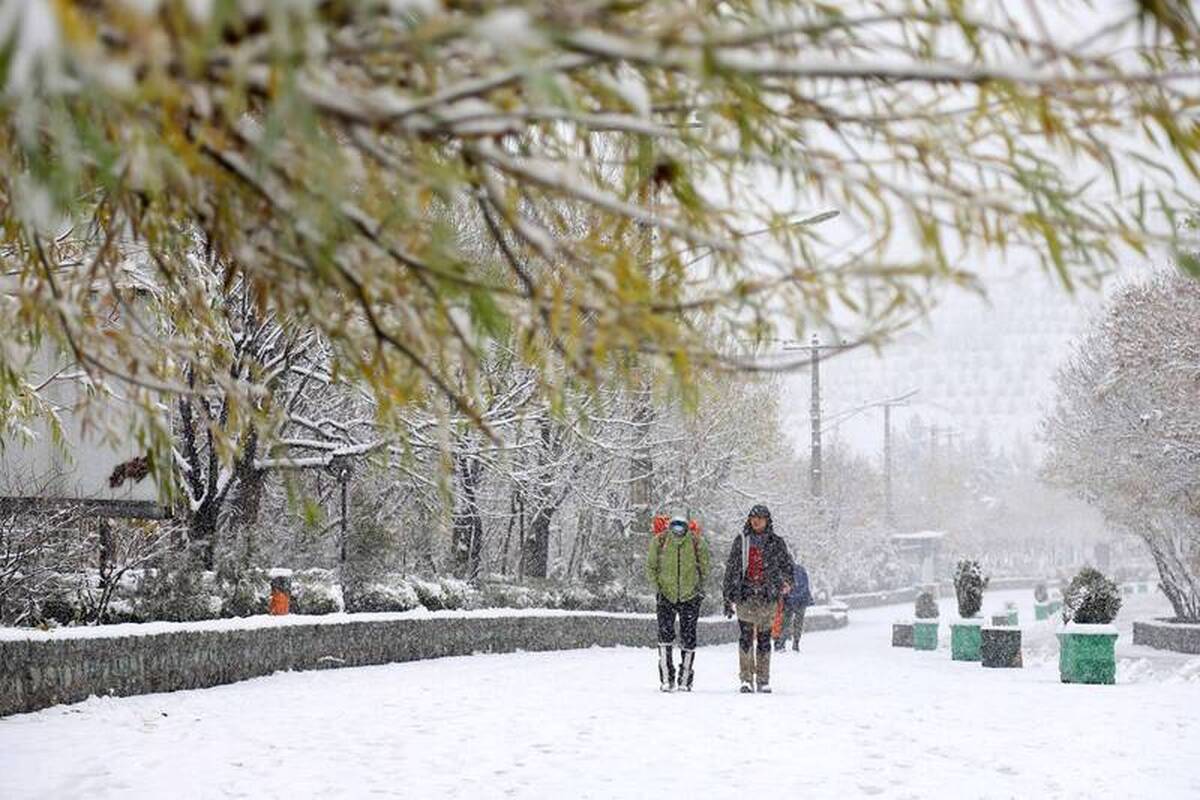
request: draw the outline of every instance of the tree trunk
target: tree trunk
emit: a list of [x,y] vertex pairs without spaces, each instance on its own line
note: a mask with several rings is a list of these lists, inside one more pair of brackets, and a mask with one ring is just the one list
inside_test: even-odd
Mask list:
[[478,491],[482,473],[482,462],[472,454],[458,458],[458,472],[461,491],[461,502],[457,504],[452,523],[452,561],[456,573],[465,578],[476,578],[480,572],[483,538],[483,528],[478,503]]
[[542,578],[548,578],[550,534],[551,523],[553,516],[557,509],[551,506],[542,506],[536,511],[530,524],[529,535],[525,542],[525,548],[522,554],[523,566],[523,574],[529,577]]
[[197,511],[191,518],[189,528],[190,539],[193,545],[198,547],[203,570],[214,570],[217,531],[218,505],[212,498],[206,498]]
[[647,534],[651,531],[653,511],[653,463],[650,445],[654,413],[651,403],[649,388],[642,387],[635,396],[632,418],[634,425],[633,454],[630,463],[630,508],[633,515],[631,524],[634,532]]
[[236,502],[232,521],[236,531],[235,538],[235,546],[238,538],[242,539],[241,558],[243,567],[247,568],[252,567],[257,558],[257,539],[255,531],[266,481],[266,471],[255,468],[254,463],[257,458],[258,436],[256,427],[251,427],[243,446],[243,453],[236,466],[234,476],[237,486]]
[[548,574],[550,535],[550,523],[558,507],[552,503],[549,485],[551,475],[547,474],[553,459],[553,443],[551,425],[548,417],[543,416],[538,421],[541,444],[538,457],[539,461],[537,478],[532,485],[532,491],[535,511],[529,530],[529,537],[525,540],[522,552],[523,574],[530,577],[546,578]]

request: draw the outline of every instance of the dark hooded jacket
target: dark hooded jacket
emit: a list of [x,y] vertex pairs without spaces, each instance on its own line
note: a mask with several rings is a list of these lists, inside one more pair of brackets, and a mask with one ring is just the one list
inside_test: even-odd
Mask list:
[[753,531],[748,518],[744,525],[743,532],[733,541],[726,564],[723,587],[724,601],[735,604],[747,600],[774,602],[783,596],[783,585],[791,583],[794,569],[794,564],[785,542],[774,532],[772,519],[768,516],[768,522],[764,532],[763,554],[765,579],[759,586],[748,580],[745,574],[745,553],[749,550],[748,537]]

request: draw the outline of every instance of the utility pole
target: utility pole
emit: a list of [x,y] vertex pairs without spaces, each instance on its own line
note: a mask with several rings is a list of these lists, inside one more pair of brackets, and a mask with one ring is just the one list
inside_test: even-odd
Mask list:
[[894,507],[892,464],[891,427],[891,411],[893,407],[907,406],[910,398],[917,394],[918,390],[914,389],[904,394],[893,398],[884,400],[879,403],[884,409],[884,446],[883,450],[884,466],[885,512],[885,520],[890,529],[894,529],[896,525]]
[[815,333],[811,338],[810,354],[811,389],[810,396],[811,449],[810,466],[810,493],[815,498],[820,498],[823,492],[822,474],[821,425],[820,380],[820,350],[818,337]]
[[813,334],[810,344],[790,347],[784,346],[784,350],[808,349],[810,360],[811,395],[810,404],[811,443],[810,468],[810,491],[813,499],[819,499],[823,494],[821,410],[821,394],[820,365],[823,352],[850,349],[853,345],[821,345],[817,335]]
[[891,404],[885,403],[883,407],[884,413],[884,447],[883,451],[884,465],[885,513],[885,522],[889,530],[895,530],[895,521],[893,496],[891,435]]

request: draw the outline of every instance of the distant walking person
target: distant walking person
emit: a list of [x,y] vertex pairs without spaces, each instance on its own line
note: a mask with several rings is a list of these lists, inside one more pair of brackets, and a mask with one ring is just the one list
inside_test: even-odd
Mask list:
[[797,562],[794,567],[791,589],[784,598],[782,626],[779,636],[775,643],[775,651],[784,651],[790,632],[793,642],[792,647],[793,651],[799,651],[799,643],[803,630],[806,607],[813,605],[813,598],[810,589],[809,577],[805,568]]
[[788,591],[795,568],[785,542],[775,533],[769,509],[760,503],[751,509],[742,532],[733,542],[727,561],[723,587],[726,617],[736,612],[740,628],[739,647],[740,692],[770,692],[771,628],[778,602]]
[[[675,688],[690,692],[693,685],[697,622],[703,597],[704,581],[710,571],[709,551],[697,524],[681,517],[674,517],[668,523],[665,517],[656,517],[646,564],[646,573],[651,586],[655,588],[658,630],[659,674],[661,692],[672,692]],[[679,670],[677,674],[673,656],[676,619],[678,619],[681,649]]]

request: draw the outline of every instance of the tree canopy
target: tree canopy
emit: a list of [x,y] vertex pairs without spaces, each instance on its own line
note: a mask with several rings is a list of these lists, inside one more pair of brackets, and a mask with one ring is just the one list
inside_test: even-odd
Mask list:
[[[694,369],[755,367],[754,344],[835,322],[857,340],[876,340],[922,313],[929,283],[975,284],[980,254],[995,249],[1029,254],[1069,286],[1101,275],[1128,248],[1178,245],[1176,210],[1194,206],[1200,132],[1197,22],[1187,2],[1027,5],[915,0],[887,2],[473,2],[330,0],[297,3],[160,0],[0,1],[0,191],[4,288],[0,309],[0,404],[27,411],[36,388],[25,355],[46,339],[61,344],[97,383],[115,379],[153,393],[219,385],[232,413],[261,405],[263,374],[237,369],[223,297],[234,284],[262,315],[286,316],[330,342],[333,369],[369,383],[382,414],[432,393],[481,425],[479,371],[490,345],[502,341],[551,388],[652,365],[690,382]],[[832,208],[865,233],[853,248],[830,248],[816,223]]]

